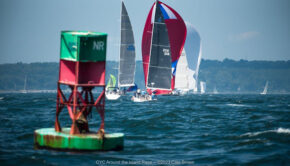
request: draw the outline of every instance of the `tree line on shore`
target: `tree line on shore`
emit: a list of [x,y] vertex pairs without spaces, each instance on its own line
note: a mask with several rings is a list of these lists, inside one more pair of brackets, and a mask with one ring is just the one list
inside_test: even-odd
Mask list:
[[[269,82],[268,93],[290,93],[290,61],[253,61],[241,60],[237,61],[228,59],[224,59],[223,61],[213,60],[206,60],[202,59],[200,66],[199,77],[199,81],[203,81],[206,82],[207,92],[212,92],[214,88],[223,93],[258,93],[262,91],[267,81]],[[53,62],[48,62],[42,63],[30,63],[0,64],[0,91],[14,91],[23,90],[25,82],[26,80],[26,90],[55,90],[57,84],[59,63]],[[135,80],[136,84],[142,89],[145,89],[142,61],[137,61],[136,65]],[[118,71],[118,61],[107,61],[106,68],[106,81],[111,73],[117,77]]]

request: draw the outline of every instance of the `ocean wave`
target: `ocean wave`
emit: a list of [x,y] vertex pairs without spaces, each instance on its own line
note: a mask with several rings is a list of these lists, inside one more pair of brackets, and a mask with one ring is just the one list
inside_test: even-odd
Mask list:
[[285,133],[290,134],[290,129],[278,128],[278,131],[276,132],[281,133]]
[[249,105],[239,104],[226,104],[227,106],[238,107],[251,107]]
[[4,98],[5,97],[0,97],[0,100],[3,100]]
[[256,136],[261,134],[270,133],[286,134],[290,134],[290,129],[284,128],[279,128],[275,130],[271,130],[256,132],[250,132],[240,135],[243,136],[247,136],[251,137]]

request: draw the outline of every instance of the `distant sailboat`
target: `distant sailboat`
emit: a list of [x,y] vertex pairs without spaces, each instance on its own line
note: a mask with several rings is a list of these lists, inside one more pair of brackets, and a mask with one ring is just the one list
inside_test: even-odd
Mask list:
[[213,94],[218,94],[218,92],[216,88],[216,87],[215,85],[213,92]]
[[111,74],[109,80],[109,81],[106,87],[106,91],[105,95],[108,100],[117,100],[120,96],[119,91],[116,86],[116,80],[115,76]]
[[241,90],[240,85],[237,89],[237,92],[240,92]]
[[185,24],[183,20],[177,12],[167,5],[157,0],[156,0],[151,9],[148,15],[145,25],[143,33],[142,42],[142,55],[144,76],[145,80],[145,85],[147,90],[151,95],[153,92],[157,95],[164,94],[170,94],[174,88],[175,80],[175,75],[177,62],[181,54],[182,48],[183,48],[186,36],[186,28]]
[[189,71],[188,74],[190,79],[189,80],[189,88],[194,90],[192,91],[196,93],[198,90],[198,80],[199,68],[201,60],[202,54],[202,49],[201,38],[199,34],[192,24],[186,22],[187,32],[187,36],[184,48],[186,53],[186,56],[188,64]]
[[135,45],[133,32],[131,23],[125,6],[123,1],[122,0],[121,17],[121,30],[120,51],[120,55],[118,79],[118,86],[120,89],[123,88],[127,88],[135,85],[134,82],[135,72],[135,68],[136,64],[135,59],[136,55],[135,54]]
[[201,58],[201,39],[199,34],[196,30],[191,24],[186,22],[187,31],[187,35],[185,45],[180,58],[179,58],[176,71],[175,88],[177,92],[181,94],[183,93],[187,93],[188,91],[192,91],[196,93],[198,89],[197,84],[198,86],[198,74]]
[[259,94],[266,95],[267,94],[268,88],[268,81],[267,81],[263,91],[263,92]]
[[203,94],[206,92],[206,82],[201,81],[200,84],[200,93]]
[[24,83],[24,85],[23,90],[20,90],[21,93],[27,93],[27,88],[26,90],[27,82],[27,76],[25,76]]

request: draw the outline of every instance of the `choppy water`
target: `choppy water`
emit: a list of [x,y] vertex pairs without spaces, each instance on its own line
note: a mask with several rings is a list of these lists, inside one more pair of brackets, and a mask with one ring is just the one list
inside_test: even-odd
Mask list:
[[[55,100],[56,94],[0,94],[0,165],[90,165],[111,163],[111,165],[120,165],[120,162],[128,161],[131,165],[160,164],[185,165],[240,165],[247,164],[258,165],[262,164],[271,165],[286,165],[290,163],[290,95],[202,95],[180,96],[160,96],[157,101],[144,103],[132,103],[126,96],[117,101],[106,101],[106,132],[125,132],[125,149],[120,151],[82,153],[63,152],[47,150],[33,150],[33,133],[35,129],[53,127],[55,114]],[[71,126],[67,111],[63,111],[61,115],[62,126]],[[98,114],[94,111],[90,125],[97,129],[99,122]]]

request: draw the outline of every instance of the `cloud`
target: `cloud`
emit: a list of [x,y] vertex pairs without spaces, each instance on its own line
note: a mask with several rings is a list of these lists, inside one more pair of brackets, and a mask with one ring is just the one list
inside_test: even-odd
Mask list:
[[252,39],[258,36],[260,33],[256,31],[247,31],[249,32],[245,32],[233,35],[229,35],[229,40],[232,41],[243,41],[247,40]]

